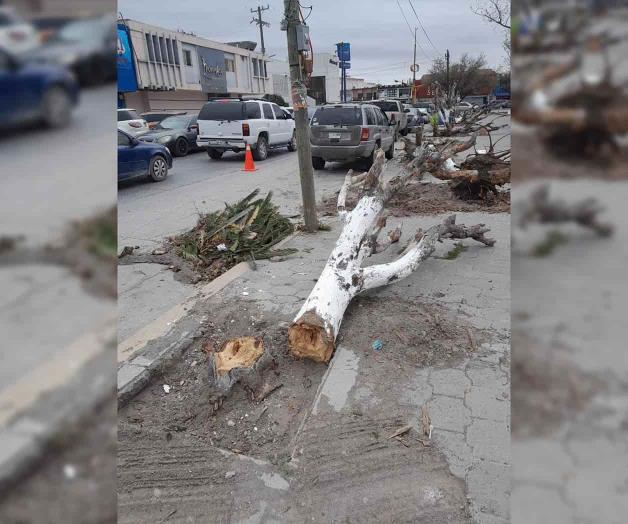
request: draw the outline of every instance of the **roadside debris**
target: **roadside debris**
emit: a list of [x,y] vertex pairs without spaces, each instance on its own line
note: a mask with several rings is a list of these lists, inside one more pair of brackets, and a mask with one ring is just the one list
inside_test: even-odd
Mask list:
[[431,419],[427,405],[428,404],[424,404],[421,408],[421,420],[422,434],[429,437],[427,438],[431,440],[431,437],[433,426],[431,422]]
[[383,346],[383,344],[381,340],[377,339],[378,340],[373,341],[372,346],[373,350],[374,350],[378,352],[382,350]]
[[408,432],[412,429],[412,425],[407,425],[398,429],[392,434],[387,438],[390,439],[401,436]]
[[122,258],[129,255],[132,255],[135,249],[138,249],[138,246],[124,246],[122,250],[118,256],[118,258]]
[[265,198],[255,199],[260,190],[257,189],[241,200],[233,204],[226,204],[224,210],[200,215],[196,228],[170,239],[171,249],[181,258],[192,263],[196,270],[200,272],[204,279],[210,280],[218,276],[240,262],[266,259],[276,256],[284,256],[294,253],[295,249],[273,249],[274,246],[293,232],[294,227],[290,220],[279,213],[277,207],[272,203],[270,191]]
[[166,384],[164,384],[163,387],[164,392],[167,394],[170,392],[171,388],[171,386]]

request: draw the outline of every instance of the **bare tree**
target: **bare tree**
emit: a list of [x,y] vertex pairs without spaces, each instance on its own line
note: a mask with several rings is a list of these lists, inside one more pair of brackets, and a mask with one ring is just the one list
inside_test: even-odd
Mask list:
[[509,30],[511,29],[510,16],[510,0],[480,0],[471,10],[476,14],[482,17],[487,21],[498,25],[505,29]]
[[[459,62],[450,64],[449,79],[450,86],[454,87],[461,100],[470,95],[480,87],[484,81],[481,71],[486,65],[486,60],[484,55],[482,54],[477,57],[473,57],[466,53],[461,56]],[[446,63],[444,59],[438,58],[433,63],[430,71],[432,83],[436,83],[444,88],[447,84],[447,76]]]

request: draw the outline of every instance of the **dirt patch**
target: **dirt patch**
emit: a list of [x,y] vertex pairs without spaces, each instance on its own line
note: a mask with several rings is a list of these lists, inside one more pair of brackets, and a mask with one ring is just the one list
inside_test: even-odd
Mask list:
[[514,169],[512,178],[514,183],[536,178],[597,178],[609,180],[623,179],[628,178],[628,152],[624,148],[610,158],[583,158],[576,154],[573,146],[568,148],[571,154],[562,156],[552,151],[542,140],[538,131],[532,134],[517,132],[516,129],[513,133],[513,144],[512,153]]
[[117,412],[115,398],[112,397],[74,428],[70,428],[53,443],[45,460],[34,473],[13,489],[7,491],[0,501],[0,521],[7,524],[20,524],[45,522],[98,524],[115,523],[117,519],[116,496],[116,434]]
[[58,241],[42,247],[22,247],[25,239],[21,237],[0,237],[0,265],[13,265],[46,264],[63,266],[69,268],[71,272],[80,278],[86,290],[97,296],[112,298],[117,297],[117,272],[116,259],[117,237],[117,207],[112,207],[104,212],[84,220],[72,222],[63,237]]
[[[253,304],[248,309],[232,304],[212,313],[213,320],[206,327],[207,336],[192,346],[174,366],[168,369],[126,407],[120,411],[120,440],[128,447],[147,438],[162,440],[165,447],[171,442],[194,440],[204,444],[264,458],[276,462],[288,452],[290,439],[312,401],[325,368],[313,362],[295,360],[288,351],[287,330],[291,318],[259,313]],[[252,336],[261,337],[272,361],[262,374],[251,378],[248,382],[236,384],[214,415],[213,402],[216,392],[209,382],[209,363],[208,352],[219,349],[225,341],[240,336]],[[252,394],[281,385],[259,403],[251,399]],[[171,386],[170,393],[164,393],[163,384]]]
[[[489,334],[473,327],[457,315],[437,304],[414,300],[384,299],[373,296],[361,296],[352,301],[345,315],[337,343],[342,344],[345,338],[351,347],[364,350],[367,354],[388,359],[406,365],[410,364],[417,368],[457,363],[489,339]],[[376,339],[382,341],[382,349],[378,351],[373,350],[373,343]]]
[[596,393],[602,389],[603,381],[581,370],[570,361],[567,349],[563,347],[543,345],[521,331],[515,329],[512,334],[512,367],[511,371],[512,381],[512,434],[520,438],[547,436],[555,432],[565,420],[571,420],[588,405]]
[[[388,203],[386,207],[389,214],[396,217],[402,217],[416,215],[432,215],[450,212],[471,212],[506,213],[510,212],[510,194],[506,192],[495,195],[488,195],[481,199],[461,199],[452,192],[448,184],[432,184],[414,183],[405,187],[403,191],[395,195]],[[318,207],[319,212],[325,216],[333,216],[337,214],[337,192],[334,197],[330,197],[324,200]],[[349,195],[347,199],[347,209],[353,209],[357,202],[357,196]]]
[[[120,412],[120,438],[125,446],[134,446],[148,438],[161,440],[166,447],[178,440],[192,440],[269,460],[274,463],[287,459],[290,453],[289,444],[306,411],[310,408],[326,366],[307,360],[296,360],[288,351],[287,329],[292,318],[259,312],[253,303],[247,310],[232,304],[212,313],[213,318],[206,331],[206,338],[195,343],[174,365],[153,381],[142,393]],[[338,340],[339,345],[345,343],[375,358],[382,358],[410,369],[458,361],[477,348],[487,338],[486,334],[471,327],[440,306],[414,301],[391,301],[361,296],[348,309]],[[245,383],[237,383],[214,415],[213,406],[216,391],[208,382],[208,352],[220,348],[226,340],[242,336],[260,336],[273,361],[262,374]],[[261,392],[276,387],[263,402],[251,400]],[[372,350],[372,342],[377,339],[382,340],[382,351]],[[164,390],[164,385],[170,386],[168,394]]]

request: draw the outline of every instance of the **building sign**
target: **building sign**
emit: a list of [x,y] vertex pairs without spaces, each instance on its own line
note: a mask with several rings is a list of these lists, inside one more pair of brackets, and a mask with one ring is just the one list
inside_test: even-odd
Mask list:
[[337,49],[337,53],[338,57],[341,62],[348,62],[351,60],[350,49],[350,43],[346,42],[336,43]]
[[137,82],[132,50],[127,29],[123,24],[118,24],[117,29],[117,76],[118,92],[132,92],[137,91]]
[[203,92],[212,93],[227,93],[227,82],[226,77],[224,52],[207,48],[197,47],[197,51],[200,71],[200,81]]

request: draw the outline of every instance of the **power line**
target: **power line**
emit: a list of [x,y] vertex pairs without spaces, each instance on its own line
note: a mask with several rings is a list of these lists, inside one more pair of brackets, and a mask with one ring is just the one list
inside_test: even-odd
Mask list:
[[411,0],[408,0],[409,3],[420,25],[420,26],[432,47],[440,54],[441,54],[438,48],[434,45],[424,27],[417,13]]
[[[412,36],[413,40],[417,39],[416,38],[415,32],[414,32],[409,23],[401,5],[398,0],[397,1],[397,3],[403,17],[405,21]],[[428,60],[432,60],[419,43],[417,42],[418,45],[420,49],[423,54]]]

